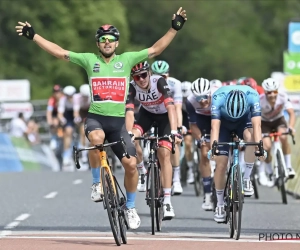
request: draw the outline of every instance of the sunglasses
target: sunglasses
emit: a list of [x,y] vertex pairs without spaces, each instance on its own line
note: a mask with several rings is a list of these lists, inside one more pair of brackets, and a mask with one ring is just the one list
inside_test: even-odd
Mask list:
[[142,73],[138,75],[133,75],[133,79],[136,81],[139,81],[141,78],[144,79],[148,76],[148,72],[143,72],[145,73]]
[[197,96],[196,99],[197,102],[204,101],[208,100],[209,96],[210,95],[200,95],[202,96]]
[[278,90],[274,90],[276,91],[267,91],[266,93],[267,95],[271,95],[272,93],[277,94],[278,94]]
[[102,43],[106,43],[107,39],[109,42],[109,43],[117,41],[117,38],[115,36],[109,35],[103,35],[105,36],[101,36],[99,39],[99,42]]

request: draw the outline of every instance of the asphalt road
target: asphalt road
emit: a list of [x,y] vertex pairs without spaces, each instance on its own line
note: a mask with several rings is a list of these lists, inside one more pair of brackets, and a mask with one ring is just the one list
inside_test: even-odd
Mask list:
[[[90,200],[91,172],[75,172],[71,173],[65,172],[37,171],[39,172],[1,173],[0,178],[0,245],[13,238],[15,245],[21,237],[26,242],[25,236],[31,238],[23,247],[27,244],[38,244],[41,236],[55,237],[61,235],[80,239],[83,243],[89,236],[91,240],[101,236],[107,246],[114,245],[106,212],[103,208],[102,203],[95,203]],[[130,241],[135,242],[136,238],[147,239],[156,244],[153,240],[162,237],[168,238],[172,237],[184,239],[197,239],[202,242],[221,241],[224,250],[224,244],[234,244],[231,239],[228,243],[228,225],[218,224],[213,221],[213,212],[206,212],[201,209],[202,197],[196,197],[192,185],[184,187],[184,193],[180,196],[173,196],[172,201],[176,216],[173,220],[164,222],[162,232],[154,236],[150,235],[151,227],[149,209],[144,201],[145,193],[138,193],[136,205],[142,222],[140,228],[128,234]],[[280,193],[275,189],[259,187],[260,199],[247,198],[244,205],[241,238],[239,242],[257,242],[259,234],[290,233],[294,236],[300,233],[300,215],[299,211],[300,201],[288,196],[288,206],[281,203]],[[122,183],[123,177],[123,170],[117,170],[117,179]],[[16,247],[10,241],[7,248],[0,249],[28,249]],[[193,240],[181,242],[181,249],[185,247],[188,241],[190,244]],[[296,243],[290,246],[296,245],[300,250],[300,245]],[[61,244],[67,244],[68,238]],[[65,245],[65,249],[70,248]]]

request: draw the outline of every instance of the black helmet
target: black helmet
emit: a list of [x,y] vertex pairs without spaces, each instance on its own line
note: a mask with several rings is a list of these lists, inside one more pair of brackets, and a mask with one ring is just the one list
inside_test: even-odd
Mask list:
[[116,37],[118,42],[120,34],[117,28],[112,25],[108,24],[101,26],[97,31],[95,37],[97,42],[101,36],[106,35],[112,35]]

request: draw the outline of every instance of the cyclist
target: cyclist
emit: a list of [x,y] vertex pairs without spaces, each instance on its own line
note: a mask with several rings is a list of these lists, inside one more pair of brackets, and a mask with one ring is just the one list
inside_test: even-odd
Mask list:
[[[286,132],[288,127],[294,133],[295,119],[295,115],[294,110],[291,103],[288,98],[287,93],[282,90],[279,91],[279,83],[272,78],[268,78],[263,81],[262,86],[265,92],[264,94],[260,96],[260,101],[262,116],[262,133],[269,133],[275,129],[279,132]],[[288,140],[287,136],[280,136],[280,139],[285,160],[287,169],[286,169],[290,179],[294,178],[295,172],[291,164],[291,149]],[[271,184],[273,182],[272,177],[273,171],[271,163],[272,163],[271,146],[272,146],[271,139],[267,137],[263,139],[264,147],[268,154],[267,158],[263,164],[265,166],[265,170],[270,177]],[[289,115],[289,122],[288,126],[284,116],[284,110],[286,110]],[[265,184],[264,180],[261,184]]]
[[[177,130],[176,111],[174,106],[174,102],[167,83],[165,79],[158,75],[151,75],[149,69],[149,64],[145,61],[134,66],[131,71],[132,76],[134,80],[130,83],[129,92],[126,103],[126,114],[125,118],[126,122],[126,127],[130,134],[139,137],[149,130],[154,122],[158,125],[158,136],[162,136],[171,134],[175,134],[176,142],[182,142],[177,137],[178,133]],[[157,152],[158,159],[161,167],[162,183],[164,193],[163,220],[171,220],[175,215],[171,202],[172,169],[171,158],[171,143],[167,140],[162,140],[158,142],[160,146]],[[139,111],[139,117],[134,125],[134,101],[135,97],[141,103],[141,107]],[[138,162],[143,162],[142,150],[139,143],[135,141]]]
[[193,159],[193,153],[192,155],[193,149],[193,139],[189,125],[188,115],[187,112],[186,107],[186,103],[188,96],[192,93],[191,91],[192,83],[188,81],[183,81],[181,85],[182,95],[183,95],[182,112],[183,124],[182,129],[185,135],[184,138],[184,154],[188,167],[187,178],[186,182],[190,184],[194,182],[193,165],[194,164]]
[[[214,140],[225,142],[230,141],[230,133],[235,130],[237,136],[247,142],[252,141],[259,142],[261,139],[261,111],[258,93],[249,86],[238,86],[223,86],[216,91],[212,97],[211,116],[212,116],[211,127],[211,147]],[[226,215],[224,208],[224,189],[225,185],[224,178],[227,168],[229,146],[220,146],[219,151],[220,155],[216,157],[216,169],[214,174],[214,178],[217,196],[217,206],[215,211],[214,220],[217,222],[224,222]],[[250,178],[251,173],[255,160],[254,147],[246,147],[245,152],[245,158],[246,166],[243,178],[244,188],[244,195],[247,197],[252,196],[254,192]],[[211,158],[211,149],[208,153],[208,157]]]
[[75,98],[76,88],[70,85],[63,89],[64,96],[59,100],[58,109],[58,116],[59,120],[63,127],[63,167],[70,167],[70,170],[73,170],[74,166],[72,159],[72,145],[73,135],[75,124],[80,123],[81,119],[79,115],[79,107],[77,103],[78,98]]
[[257,91],[259,95],[264,94],[264,89],[260,86],[259,86],[255,80],[255,79],[248,77],[244,77],[240,79],[239,79],[237,83],[237,85],[245,85],[249,86]]
[[[179,30],[183,27],[184,23],[187,19],[185,10],[180,7],[175,15],[174,13],[171,23],[172,26],[167,33],[150,48],[137,52],[124,53],[116,56],[115,51],[119,44],[119,38],[120,34],[116,27],[107,24],[100,27],[96,32],[96,45],[101,55],[90,53],[77,53],[68,51],[36,34],[34,30],[28,22],[19,22],[15,29],[18,34],[36,42],[45,51],[58,58],[75,63],[84,68],[88,75],[92,96],[90,109],[85,124],[85,133],[92,145],[102,144],[105,138],[110,142],[119,140],[122,135],[127,145],[127,151],[132,156],[136,155],[135,149],[125,128],[124,124],[126,92],[129,86],[128,82],[131,68],[137,63],[148,58],[152,58],[160,54],[171,42]],[[140,219],[135,208],[135,200],[138,177],[136,169],[136,161],[135,157],[127,158],[123,156],[124,151],[122,145],[118,144],[111,147],[122,163],[125,169],[125,186],[127,198],[126,205],[128,209],[126,211],[128,218],[130,228],[135,229],[140,226]],[[102,201],[101,186],[99,185],[100,179],[99,156],[97,150],[94,150],[89,159],[92,170],[93,181],[91,199],[96,202]],[[113,100],[109,100],[101,101],[101,99],[109,96],[113,96]]]
[[51,137],[50,144],[50,148],[54,150],[55,149],[57,145],[56,140],[57,142],[57,130],[59,123],[59,121],[57,117],[57,109],[59,100],[63,95],[62,91],[62,87],[59,85],[54,85],[52,90],[52,94],[50,98],[48,100],[46,115],[47,123],[50,128]]
[[[155,74],[163,76],[168,84],[174,101],[177,117],[177,126],[178,130],[182,135],[182,101],[181,82],[175,78],[169,76],[169,72],[170,68],[168,62],[160,60],[154,62],[151,66],[151,71]],[[171,156],[173,169],[173,176],[172,195],[180,195],[183,191],[182,186],[180,180],[180,145],[176,145],[175,154]]]
[[[75,102],[79,105],[79,114],[81,121],[79,125],[79,132],[80,138],[79,143],[79,147],[87,147],[89,143],[87,141],[84,130],[84,123],[87,116],[91,101],[90,94],[90,89],[89,84],[84,84],[80,86],[79,91],[79,95],[76,95],[76,97],[74,97],[79,99]],[[84,166],[88,167],[88,162],[87,151],[82,151],[82,155],[81,159],[82,163],[81,165],[86,165]]]
[[202,208],[207,211],[211,211],[213,207],[212,202],[212,195],[211,186],[212,182],[211,173],[211,169],[209,160],[207,157],[207,153],[209,149],[209,144],[200,145],[200,140],[203,134],[210,132],[211,128],[211,99],[212,89],[209,80],[202,78],[198,78],[192,83],[191,94],[187,97],[186,105],[188,116],[191,132],[193,136],[198,142],[198,147],[200,148],[201,160],[199,163],[199,169],[203,180],[204,198]]

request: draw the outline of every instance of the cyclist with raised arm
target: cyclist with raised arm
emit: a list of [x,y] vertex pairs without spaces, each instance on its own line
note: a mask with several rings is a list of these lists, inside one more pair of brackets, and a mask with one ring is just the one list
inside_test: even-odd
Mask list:
[[[126,103],[126,114],[125,118],[127,131],[135,137],[139,137],[150,129],[154,122],[158,125],[158,137],[173,134],[175,134],[175,140],[177,144],[181,142],[177,129],[176,112],[171,92],[165,79],[159,75],[151,75],[149,69],[149,65],[146,61],[133,66],[131,73],[134,80],[130,83],[129,92]],[[163,208],[163,220],[171,220],[175,215],[171,202],[172,170],[171,157],[171,152],[172,146],[170,140],[161,140],[157,152],[158,159],[161,167],[161,178],[164,195]],[[138,118],[134,125],[134,99],[137,99],[141,105]],[[142,150],[138,141],[136,141],[135,144],[137,152],[137,158],[138,162],[143,162],[143,157]]]
[[[177,33],[183,26],[186,20],[186,12],[180,7],[175,15],[174,13],[171,23],[172,27],[169,31],[151,47],[138,52],[129,52],[118,55],[114,54],[118,46],[120,34],[117,28],[112,25],[107,24],[98,28],[95,36],[97,48],[101,54],[87,53],[77,53],[66,50],[36,34],[32,26],[27,22],[18,22],[16,29],[20,36],[24,36],[38,44],[43,49],[50,54],[58,58],[66,61],[70,61],[84,68],[87,73],[91,90],[91,104],[85,124],[85,133],[92,145],[102,144],[105,137],[108,142],[118,141],[122,135],[127,146],[127,151],[132,157],[129,159],[123,156],[124,150],[122,145],[118,144],[112,147],[112,149],[124,166],[125,172],[125,186],[127,199],[126,204],[127,208],[126,212],[129,220],[129,227],[136,230],[140,225],[140,219],[135,208],[135,200],[138,178],[138,174],[136,168],[135,148],[131,141],[130,137],[126,130],[124,122],[125,110],[125,101],[129,84],[129,80],[131,68],[136,64],[148,58],[152,58],[162,53],[171,42]],[[93,181],[91,199],[96,202],[102,201],[100,181],[100,164],[98,150],[90,151],[90,164],[92,171]]]
[[[237,86],[224,86],[220,88],[213,94],[212,99],[211,114],[212,118],[211,123],[211,147],[214,141],[227,142],[231,141],[230,134],[234,131],[240,139],[242,139],[246,142],[260,142],[262,137],[261,128],[261,110],[258,93],[255,90],[248,86]],[[214,220],[217,222],[225,222],[226,213],[224,209],[224,200],[225,176],[227,168],[229,147],[227,146],[219,146],[219,156],[214,157],[216,162],[216,169],[214,175],[214,179],[217,197],[217,206],[215,211]],[[245,197],[249,197],[253,195],[254,191],[250,179],[251,174],[255,159],[255,147],[246,147],[245,152],[245,160],[246,166],[243,178],[244,190]],[[211,158],[211,149],[208,153],[208,157]]]
[[182,114],[183,120],[182,124],[183,124],[182,129],[184,136],[184,157],[185,157],[188,168],[187,175],[187,180],[183,180],[190,184],[194,182],[194,175],[192,171],[194,163],[193,158],[193,139],[190,128],[189,124],[188,115],[186,107],[186,103],[188,96],[192,93],[191,91],[192,83],[188,81],[183,81],[181,85],[182,94],[183,98],[182,107]]
[[63,95],[62,91],[62,87],[59,85],[54,85],[52,90],[52,94],[50,98],[48,99],[46,115],[47,123],[50,128],[51,139],[50,140],[50,147],[53,151],[57,146],[57,129],[59,125],[59,121],[57,117],[58,111],[57,112],[58,104],[58,103],[60,99]]
[[[210,149],[210,145],[205,143],[202,146],[200,140],[203,135],[210,133],[211,127],[211,97],[213,89],[211,87],[209,80],[202,78],[198,78],[192,83],[191,94],[187,97],[186,105],[191,132],[193,136],[198,142],[198,146],[200,149],[201,159],[199,163],[199,169],[202,177],[204,193],[204,198],[203,202],[202,207],[205,211],[210,211],[213,209],[212,200],[212,192],[211,188],[212,184],[211,171],[210,162],[207,156],[208,150]],[[191,167],[190,171],[193,171]]]
[[[163,76],[168,84],[174,101],[177,117],[177,128],[180,134],[182,134],[182,120],[183,122],[182,113],[182,100],[181,83],[178,79],[169,76],[170,69],[169,64],[165,61],[159,60],[154,62],[151,66],[151,71],[155,74]],[[175,154],[171,156],[172,163],[173,169],[173,174],[172,195],[178,195],[182,194],[183,190],[180,180],[180,145],[176,145]]]
[[[279,132],[286,132],[289,128],[294,134],[295,130],[294,128],[295,124],[295,115],[293,107],[291,102],[289,101],[287,93],[284,90],[280,89],[279,83],[272,78],[268,78],[263,81],[262,86],[264,90],[264,94],[260,96],[260,100],[262,121],[261,125],[262,127],[262,133],[271,133],[273,129]],[[286,163],[286,169],[290,179],[293,179],[295,175],[295,172],[291,164],[291,148],[286,135],[283,135],[279,137],[282,146],[282,150],[284,155],[284,159]],[[271,149],[272,145],[271,139],[267,137],[263,139],[264,147],[268,154],[268,156],[263,164],[265,168],[265,170],[269,176],[270,180],[262,181],[262,184],[267,185],[269,184],[268,181],[271,181],[271,186],[273,182],[272,176],[273,174]],[[284,110],[286,110],[289,116],[289,124],[287,124],[284,115]],[[259,174],[262,176],[264,174]]]

